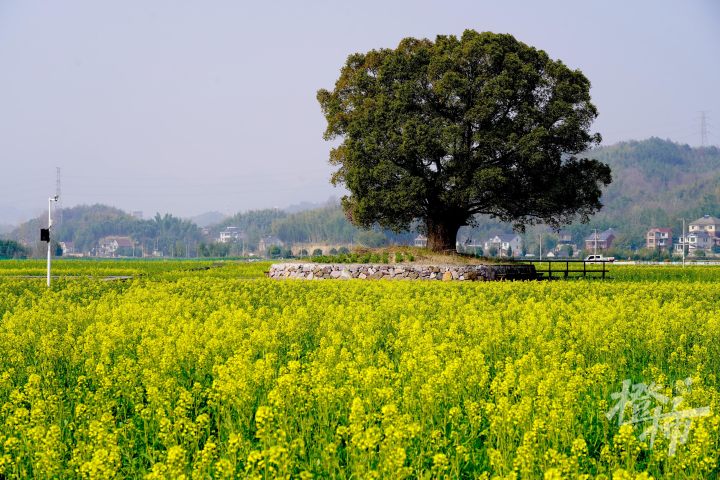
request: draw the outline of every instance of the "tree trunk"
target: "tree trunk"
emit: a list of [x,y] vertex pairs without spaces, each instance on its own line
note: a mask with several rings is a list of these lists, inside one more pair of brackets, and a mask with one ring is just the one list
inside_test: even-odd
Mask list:
[[429,219],[426,221],[427,235],[427,247],[433,252],[456,253],[456,241],[457,233],[462,223],[449,219]]

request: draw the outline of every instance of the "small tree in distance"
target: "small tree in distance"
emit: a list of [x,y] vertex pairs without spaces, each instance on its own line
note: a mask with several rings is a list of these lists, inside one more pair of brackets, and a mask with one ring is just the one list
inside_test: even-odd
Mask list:
[[428,236],[428,247],[433,251],[454,250],[459,227],[472,224],[475,214],[485,214],[511,223],[521,232],[526,225],[543,222],[557,228],[577,218],[584,222],[600,208],[601,187],[612,182],[609,166],[595,160],[574,157],[600,143],[601,135],[589,133],[598,112],[590,100],[590,82],[579,70],[572,70],[543,52],[518,41],[510,35],[466,30],[461,38],[439,35],[435,41],[405,38],[396,49],[384,49],[349,55],[333,91],[319,90],[317,97],[327,121],[326,140],[342,137],[342,143],[331,151],[330,163],[338,167],[330,181],[347,187],[350,193],[341,200],[349,220],[363,227],[378,225],[397,231],[408,229],[418,219]]

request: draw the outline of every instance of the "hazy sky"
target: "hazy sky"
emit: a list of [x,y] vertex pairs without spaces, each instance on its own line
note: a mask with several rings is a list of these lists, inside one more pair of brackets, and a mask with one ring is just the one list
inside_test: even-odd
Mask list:
[[700,111],[707,110],[708,143],[720,144],[720,2],[713,0],[663,1],[389,1],[279,1],[275,2],[146,0],[80,1],[0,0],[0,223],[18,221],[41,211],[55,190],[55,167],[62,167],[63,205],[105,203],[129,210],[142,210],[147,218],[159,211],[188,217],[211,209],[229,213],[255,208],[285,206],[302,201],[320,201],[343,193],[329,185],[328,144],[322,138],[325,123],[314,95],[319,88],[332,88],[348,53],[395,46],[405,36],[434,38],[438,34],[461,34],[464,29],[509,33],[584,72],[593,84],[592,95],[600,114],[595,126],[607,143],[656,136],[694,145],[700,144]]

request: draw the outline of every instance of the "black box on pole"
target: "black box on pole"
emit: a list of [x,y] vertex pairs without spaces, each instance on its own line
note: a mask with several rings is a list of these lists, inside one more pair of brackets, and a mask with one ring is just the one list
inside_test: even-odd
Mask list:
[[45,242],[49,242],[50,240],[50,232],[49,228],[47,229],[42,229],[41,227],[40,234],[40,240]]

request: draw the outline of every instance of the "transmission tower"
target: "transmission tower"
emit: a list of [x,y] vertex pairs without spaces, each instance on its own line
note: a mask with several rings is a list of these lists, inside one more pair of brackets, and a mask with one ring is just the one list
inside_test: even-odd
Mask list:
[[701,147],[705,147],[707,143],[708,130],[707,125],[707,121],[706,117],[707,111],[701,111],[700,124],[700,129]]
[[59,225],[62,221],[62,214],[61,191],[61,171],[60,167],[56,167],[56,198],[58,199],[56,203],[56,209],[57,211],[56,220]]

